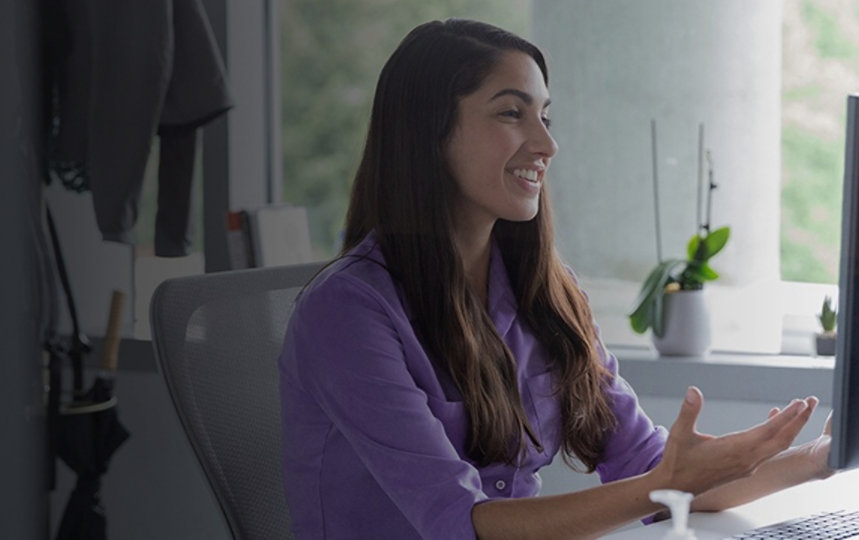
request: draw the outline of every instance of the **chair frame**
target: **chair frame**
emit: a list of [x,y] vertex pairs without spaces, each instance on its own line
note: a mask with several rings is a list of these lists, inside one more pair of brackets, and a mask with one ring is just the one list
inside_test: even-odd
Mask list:
[[[220,299],[233,295],[249,295],[284,290],[299,289],[313,278],[323,266],[321,262],[295,265],[227,271],[168,279],[157,286],[150,303],[150,319],[155,357],[182,426],[234,538],[239,539],[271,538],[272,530],[264,530],[249,517],[243,515],[230,498],[229,480],[222,469],[222,463],[209,438],[194,392],[194,382],[186,373],[190,365],[183,355],[168,350],[168,344],[186,343],[186,329],[191,318],[198,309]],[[277,478],[281,489],[279,500],[262,497],[253,503],[266,506],[265,513],[276,512],[277,521],[285,524],[284,537],[290,537],[288,511],[282,491],[282,473],[278,470]],[[277,415],[281,414],[278,401]]]

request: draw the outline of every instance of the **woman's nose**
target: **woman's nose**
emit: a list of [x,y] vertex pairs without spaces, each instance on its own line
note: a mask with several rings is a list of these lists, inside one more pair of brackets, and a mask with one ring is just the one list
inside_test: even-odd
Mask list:
[[530,136],[530,146],[529,150],[534,153],[538,154],[542,157],[546,157],[550,158],[555,155],[558,149],[558,145],[545,123],[541,120],[532,132]]

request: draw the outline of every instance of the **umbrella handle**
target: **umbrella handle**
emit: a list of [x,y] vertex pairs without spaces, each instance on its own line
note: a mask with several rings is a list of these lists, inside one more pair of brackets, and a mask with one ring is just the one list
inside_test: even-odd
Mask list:
[[117,290],[113,290],[111,298],[109,316],[103,344],[102,352],[100,362],[100,369],[111,373],[116,371],[118,362],[118,351],[120,342],[119,329],[121,323],[125,297],[124,292]]

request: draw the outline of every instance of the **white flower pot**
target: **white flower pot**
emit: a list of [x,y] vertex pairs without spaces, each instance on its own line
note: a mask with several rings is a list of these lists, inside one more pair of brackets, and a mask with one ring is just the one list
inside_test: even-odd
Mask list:
[[703,288],[698,290],[684,290],[676,291],[665,294],[663,307],[664,327],[664,334],[661,338],[652,333],[652,342],[661,356],[701,356],[709,352],[710,342],[710,317]]

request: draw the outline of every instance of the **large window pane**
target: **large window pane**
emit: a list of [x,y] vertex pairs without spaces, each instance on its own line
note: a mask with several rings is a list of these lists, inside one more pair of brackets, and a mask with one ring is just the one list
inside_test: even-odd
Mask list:
[[859,2],[852,0],[786,0],[783,14],[782,171],[781,224],[782,278],[791,281],[833,283],[837,281],[840,240],[841,190],[844,149],[844,130],[846,95],[859,90]]

